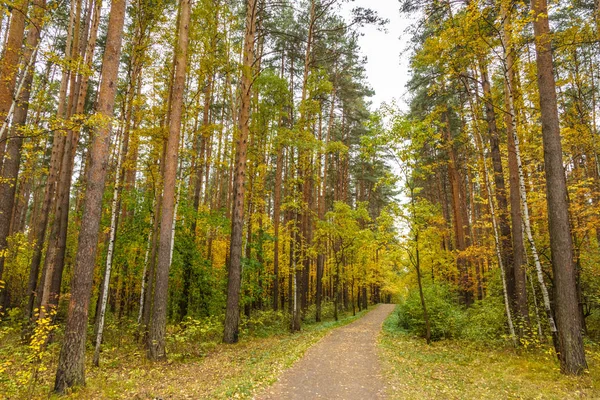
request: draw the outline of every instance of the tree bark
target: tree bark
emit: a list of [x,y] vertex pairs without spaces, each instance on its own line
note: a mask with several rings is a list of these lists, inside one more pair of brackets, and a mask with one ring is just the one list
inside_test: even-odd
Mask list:
[[280,142],[278,145],[276,163],[274,197],[274,209],[273,213],[274,227],[274,246],[273,263],[274,267],[273,276],[273,285],[272,298],[274,311],[278,311],[279,287],[279,255],[280,239],[279,241],[280,228],[281,194],[283,176],[284,150],[283,146]]
[[[514,71],[511,67],[514,65],[507,62],[503,67],[507,113],[512,117],[507,119],[507,123],[511,124],[507,131],[512,133],[511,138],[514,149],[514,153],[520,198],[520,204],[523,214],[523,230],[530,246],[538,280],[541,289],[544,307],[551,333],[554,346],[557,354],[560,352],[557,328],[551,306],[549,295],[544,277],[538,250],[533,235],[531,225],[525,180],[524,170],[520,153],[520,144],[516,122],[516,110],[514,102],[514,98],[515,92],[513,84],[515,81]],[[510,55],[509,38],[506,25],[502,26],[501,39],[504,50],[504,60],[511,61]],[[506,7],[506,3],[502,2],[503,7]],[[513,233],[518,232],[513,228]]]
[[466,239],[465,226],[463,216],[461,209],[464,203],[464,199],[461,199],[461,193],[460,184],[461,180],[459,172],[457,168],[457,156],[451,136],[450,120],[446,112],[443,121],[447,125],[442,128],[444,135],[445,144],[449,158],[448,163],[448,175],[452,196],[452,205],[455,239],[456,248],[459,253],[457,257],[457,264],[459,276],[459,282],[464,303],[468,306],[472,300],[472,294],[470,288],[470,282],[467,261],[461,253],[467,248]]
[[[65,260],[67,241],[71,184],[74,166],[74,161],[80,134],[80,127],[67,130],[58,179],[55,211],[45,262],[45,272],[52,271],[51,275],[46,272],[44,287],[42,305],[54,307],[58,306]],[[72,51],[78,57],[81,44],[86,43],[85,49],[80,49],[85,53],[81,55],[87,69],[91,69],[93,60],[101,9],[101,1],[96,2],[94,9],[94,20],[90,34],[90,40],[80,40],[79,33],[80,27],[81,1],[77,1],[75,16],[75,25]],[[70,93],[65,118],[83,114],[89,80],[89,75],[80,75],[79,85],[76,85],[76,73],[70,72]]]
[[252,84],[253,80],[254,50],[258,0],[248,0],[247,4],[243,62],[241,85],[241,100],[239,118],[239,136],[236,148],[232,216],[232,227],[229,258],[227,302],[224,329],[224,343],[237,343],[239,334],[239,302],[241,283],[242,238],[243,234],[247,150],[248,144]]
[[23,143],[23,138],[29,107],[29,101],[34,73],[33,65],[37,54],[37,49],[40,38],[45,10],[45,0],[37,0],[33,2],[32,13],[32,25],[28,32],[23,55],[26,64],[22,91],[18,97],[12,123],[13,124],[8,141],[7,151],[0,168],[1,172],[0,177],[0,279],[1,281],[5,257],[2,252],[7,249],[7,239],[10,233],[10,221],[15,205],[15,196],[19,169],[21,162],[21,151]]
[[548,17],[547,0],[532,0],[531,5],[534,15],[534,26],[538,72],[537,74],[540,99],[546,185],[550,239],[555,289],[555,311],[560,347],[559,358],[562,372],[566,374],[580,375],[587,369],[581,329],[582,325],[581,316],[578,310],[578,302],[576,286],[576,271],[573,259],[573,246],[570,226],[566,180],[562,159],[562,147],[559,122],[553,59],[551,44],[551,34]]
[[301,251],[300,246],[301,240],[300,235],[301,221],[302,215],[298,212],[296,212],[294,218],[294,225],[295,223],[293,239],[291,244],[292,252],[292,263],[293,293],[289,294],[293,297],[293,308],[291,326],[291,332],[297,332],[301,330],[301,305],[302,281],[302,275],[303,271],[301,267]]
[[491,217],[493,234],[497,260],[501,275],[501,279],[503,287],[503,296],[507,321],[511,338],[515,347],[517,346],[517,341],[513,319],[513,315],[511,305],[511,299],[508,285],[509,273],[505,265],[505,259],[503,256],[503,239],[498,224],[498,218],[495,206],[493,201],[491,185],[487,164],[485,158],[485,153],[483,149],[483,138],[477,127],[475,141],[477,149],[479,153],[483,171],[483,183],[485,187]]
[[[530,329],[530,324],[526,279],[526,265],[524,261],[525,250],[522,224],[521,199],[518,164],[514,139],[517,116],[510,110],[504,114],[507,135],[508,159],[510,194],[510,206],[513,264],[515,291],[515,311],[521,337],[526,334],[525,330]],[[514,104],[516,81],[514,54],[511,36],[512,25],[510,12],[504,0],[501,6],[501,14],[503,22],[501,33],[503,44],[505,48],[506,77],[505,82],[505,104]]]
[[175,63],[174,68],[175,72],[171,96],[169,118],[169,132],[164,169],[163,196],[156,270],[156,277],[152,317],[149,332],[147,357],[152,360],[166,360],[165,338],[167,310],[169,269],[171,263],[172,227],[175,208],[179,141],[183,110],[183,106],[189,37],[189,27],[191,15],[191,0],[181,0]]
[[[28,12],[29,0],[20,0],[13,5],[8,30],[8,35],[0,63],[0,122],[1,126],[0,141],[0,168],[2,167],[8,130],[8,125],[10,121],[10,110],[14,109],[13,98],[15,92],[19,67],[19,60],[22,53],[23,40],[25,33],[25,22]],[[3,270],[0,264],[0,272]]]
[[491,90],[491,86],[489,81],[487,67],[483,62],[480,62],[483,94],[485,103],[485,109],[489,135],[489,139],[493,170],[493,175],[495,187],[495,196],[498,208],[497,219],[500,237],[501,251],[504,266],[506,273],[507,295],[510,300],[512,309],[515,309],[516,300],[515,275],[513,257],[511,229],[508,218],[508,203],[506,193],[506,188],[500,150],[500,141],[497,126]]
[[[46,184],[41,216],[36,229],[37,236],[30,269],[30,280],[38,272],[42,257],[42,253],[49,219],[51,211],[56,203],[55,198],[62,160],[63,159],[67,138],[63,131],[56,129],[53,139],[49,171]],[[37,299],[36,305],[40,310],[40,316],[44,317],[45,308],[49,301],[50,289],[53,273],[53,271],[48,271],[48,265],[53,266],[53,263],[45,262],[40,282],[42,288],[38,288]],[[65,63],[62,68],[61,84],[59,89],[57,117],[64,119],[66,118],[66,98],[70,74],[70,70]],[[71,46],[73,39],[73,27],[75,15],[75,2],[72,1],[70,9],[69,24],[68,23],[65,51],[65,59],[71,58]],[[30,306],[29,311],[30,316],[33,309],[33,298],[30,298]],[[54,257],[46,255],[46,260],[50,260]],[[51,248],[51,239],[48,247]]]
[[73,274],[72,289],[64,341],[60,353],[54,389],[58,393],[64,393],[69,387],[85,384],[84,366],[85,348],[89,306],[102,209],[102,198],[104,190],[109,152],[110,133],[117,86],[118,71],[126,7],[126,0],[113,0],[109,18],[105,52],[103,58],[103,69],[98,100],[97,113],[101,120],[94,130],[90,154],[90,163],[88,171],[83,215],[80,228],[79,241]]
[[99,295],[101,299],[100,304],[100,309],[98,315],[97,329],[95,343],[95,349],[93,359],[93,365],[99,367],[99,358],[101,345],[103,337],[104,322],[110,282],[116,237],[117,230],[118,208],[118,204],[121,180],[121,165],[124,151],[126,151],[123,144],[117,144],[118,158],[115,172],[116,178],[113,190],[113,196],[111,206],[111,219],[106,262],[105,274],[103,280],[102,291]]
[[[21,54],[25,29],[25,20],[29,3],[29,0],[20,0],[15,6],[11,15],[8,37],[0,63],[0,121],[2,128],[2,132],[0,135],[0,170],[5,161],[5,149],[7,137],[9,120],[10,120],[9,111],[13,105],[13,97],[15,89],[19,67],[19,59]],[[2,280],[6,253],[12,207],[7,211],[4,209],[10,204],[1,199],[2,208],[0,210],[0,280]],[[7,201],[10,194],[10,190],[6,192]],[[15,169],[12,165],[8,169]],[[14,202],[14,192],[12,195]],[[13,164],[16,160],[12,159]]]

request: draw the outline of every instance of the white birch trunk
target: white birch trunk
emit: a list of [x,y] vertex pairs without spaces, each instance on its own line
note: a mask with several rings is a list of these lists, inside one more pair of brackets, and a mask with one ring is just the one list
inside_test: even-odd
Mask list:
[[[169,266],[172,266],[172,261],[174,249],[174,244],[176,227],[178,208],[180,202],[180,198],[182,182],[182,178],[181,176],[183,168],[183,160],[180,158],[178,175],[177,180],[178,180],[176,198],[174,209],[173,219],[171,229],[172,230],[170,248],[170,253]],[[183,150],[185,145],[185,137],[186,136],[182,135],[182,139],[180,145],[180,150]]]
[[174,208],[174,212],[172,224],[171,228],[172,232],[171,239],[170,258],[169,265],[171,265],[173,256],[174,246],[175,234],[177,218],[178,207],[180,200],[181,184],[181,180],[178,185],[175,205]]
[[477,147],[482,159],[484,178],[487,194],[492,223],[497,261],[501,271],[503,290],[503,295],[505,308],[511,339],[515,347],[517,346],[517,340],[515,332],[507,289],[506,277],[506,273],[502,257],[502,253],[496,216],[490,181],[488,168],[484,154],[483,147],[483,139],[479,130],[475,127],[476,134],[478,135],[479,141],[475,140]]
[[[539,337],[541,342],[545,341],[541,324],[541,320],[539,312],[539,308],[537,298],[537,296],[534,283],[529,274],[527,272],[526,276],[526,280],[529,280],[532,289],[532,293],[534,306]],[[529,264],[529,260],[527,250],[524,253],[526,264]],[[523,222],[521,228],[523,233],[523,237],[525,237],[525,227]]]
[[[548,291],[544,279],[538,251],[533,236],[531,227],[526,188],[522,161],[520,153],[520,145],[515,118],[514,100],[512,84],[509,73],[509,69],[507,65],[503,65],[505,82],[508,93],[508,108],[507,112],[511,115],[511,122],[513,130],[513,135],[518,168],[520,192],[523,215],[523,221],[527,240],[530,246],[539,283],[541,288],[544,305],[550,328],[553,336],[557,335],[557,328],[552,313]],[[507,46],[506,33],[503,28],[501,38],[505,54],[508,50]]]
[[93,366],[99,366],[99,356],[102,340],[106,309],[111,273],[116,235],[117,225],[117,210],[120,182],[120,172],[122,160],[122,144],[120,140],[117,146],[118,150],[115,185],[113,191],[113,197],[111,207],[111,221],[107,254],[105,275],[104,277],[102,297],[101,301],[98,326],[93,361]]
[[538,335],[539,335],[541,341],[543,341],[544,340],[543,333],[541,325],[541,320],[540,318],[538,305],[536,295],[535,287],[532,279],[527,275],[526,274],[526,279],[530,281],[530,283],[532,290],[533,299],[535,312],[538,331]]
[[[142,277],[141,288],[140,300],[139,302],[140,304],[138,316],[137,323],[141,324],[143,312],[144,303],[144,299],[146,287],[146,279],[149,256],[150,251],[151,247],[152,234],[152,230],[149,231],[148,238],[146,252],[145,251],[144,265]],[[153,208],[154,210],[154,205]]]

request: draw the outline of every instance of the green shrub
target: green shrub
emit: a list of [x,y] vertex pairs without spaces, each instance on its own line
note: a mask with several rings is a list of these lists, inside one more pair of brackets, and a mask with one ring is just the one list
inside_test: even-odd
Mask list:
[[0,285],[8,296],[10,306],[20,307],[26,304],[28,298],[26,289],[27,287],[29,272],[29,267],[33,253],[34,247],[25,233],[15,233],[7,238],[8,242],[8,248],[6,251],[5,265],[3,278],[4,282]]
[[171,332],[167,335],[167,342],[169,346],[169,350],[174,356],[178,356],[184,358],[189,355],[198,356],[203,356],[209,350],[221,342],[223,333],[223,324],[224,318],[221,314],[200,319],[195,319],[188,317],[181,323],[173,327]]
[[[431,339],[435,341],[443,339],[461,339],[486,343],[507,341],[508,331],[504,305],[504,301],[501,289],[492,277],[487,297],[481,301],[477,301],[468,308],[460,305],[458,301],[456,290],[448,285],[440,284],[428,285],[424,287],[424,294],[431,325]],[[425,337],[426,327],[418,289],[414,288],[409,293],[406,299],[398,308],[398,323],[400,329],[412,334]]]
[[597,308],[592,310],[591,314],[585,319],[587,330],[587,335],[589,339],[596,342],[600,342],[600,309]]
[[[323,301],[321,307],[321,319],[322,321],[334,319],[334,303],[331,301]],[[307,309],[305,314],[304,323],[314,323],[316,320],[316,304],[311,304]],[[342,312],[340,309],[340,316]]]
[[504,298],[496,296],[489,296],[483,300],[475,302],[467,311],[467,322],[464,326],[462,333],[462,337],[468,340],[486,342],[496,342],[505,340],[507,336],[507,325],[505,311]]
[[[424,294],[430,321],[431,329],[431,339],[435,341],[443,339],[456,338],[460,337],[466,317],[465,313],[458,304],[456,296],[450,287],[446,285],[434,284],[424,287]],[[406,299],[399,307],[399,324],[402,329],[425,338],[426,331],[426,327],[419,293],[418,289],[412,289]]]
[[241,322],[240,327],[243,334],[261,337],[271,336],[269,335],[284,333],[289,331],[290,321],[289,314],[279,311],[266,310],[268,311],[256,311],[248,318],[243,315]]
[[[215,346],[222,341],[224,316],[222,315],[213,315],[213,316],[197,319],[190,317],[186,317],[180,324],[169,327],[169,333],[167,336],[167,340],[169,347],[169,352],[176,357],[184,358],[187,356],[193,356],[200,357],[204,355]],[[281,311],[277,312],[269,310],[267,311],[257,311],[252,314],[250,318],[242,316],[240,323],[240,330],[241,336],[255,336],[264,337],[289,331],[290,320],[289,315]]]

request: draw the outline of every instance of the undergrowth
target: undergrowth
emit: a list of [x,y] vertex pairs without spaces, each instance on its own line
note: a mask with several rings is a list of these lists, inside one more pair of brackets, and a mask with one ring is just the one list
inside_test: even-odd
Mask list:
[[[93,348],[90,330],[86,358],[86,387],[76,389],[65,398],[78,399],[108,399],[201,398],[212,399],[251,398],[255,392],[276,381],[277,377],[332,328],[349,323],[362,315],[342,314],[338,322],[328,319],[316,324],[313,314],[307,312],[302,331],[295,334],[289,333],[289,316],[282,312],[265,311],[253,313],[250,318],[242,317],[240,329],[240,343],[233,345],[222,344],[223,318],[185,319],[182,323],[168,326],[167,343],[168,361],[164,363],[152,363],[146,360],[144,347],[135,340],[137,330],[131,321],[118,321],[108,318],[99,369],[91,366]],[[23,341],[22,316],[15,315],[13,319],[6,319],[0,327],[0,399],[45,399],[51,395],[63,332],[55,326],[44,323],[40,324],[31,341]],[[47,345],[35,347],[43,337],[52,339]]]
[[583,377],[568,377],[561,374],[553,350],[547,345],[541,345],[515,349],[506,342],[487,342],[478,340],[452,339],[441,339],[429,345],[402,326],[401,306],[384,322],[383,333],[380,338],[382,357],[389,383],[388,388],[391,399],[557,399],[600,399],[600,349],[589,342],[586,350],[589,370]]

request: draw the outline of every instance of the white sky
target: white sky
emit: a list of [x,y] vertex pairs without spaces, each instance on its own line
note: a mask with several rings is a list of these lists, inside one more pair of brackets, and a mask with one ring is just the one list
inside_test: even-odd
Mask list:
[[412,21],[408,20],[404,14],[400,14],[398,0],[355,0],[344,5],[344,9],[348,14],[353,7],[363,7],[372,9],[377,12],[380,17],[388,19],[387,32],[379,31],[374,27],[368,26],[361,29],[364,34],[360,39],[361,53],[366,56],[368,61],[366,68],[367,79],[376,94],[372,97],[373,109],[377,109],[382,102],[388,103],[395,99],[402,109],[406,109],[406,84],[409,78],[408,54],[401,54],[406,50],[409,39],[409,35],[405,32]]
[[[372,110],[376,110],[383,102],[390,103],[395,100],[400,109],[404,111],[408,110],[406,85],[410,77],[409,70],[409,53],[406,51],[410,36],[406,31],[413,21],[409,20],[405,14],[401,14],[399,10],[399,0],[355,0],[343,5],[344,11],[349,16],[352,8],[357,7],[371,8],[378,13],[379,17],[390,20],[386,27],[387,32],[379,31],[374,27],[369,26],[361,29],[363,35],[359,40],[362,54],[367,57],[366,73],[368,82],[376,93],[372,98]],[[406,228],[398,218],[397,229],[399,233],[406,233]],[[391,170],[401,177],[398,166],[395,162],[390,162]],[[400,203],[406,203],[406,198],[403,194],[399,194]],[[397,188],[402,189],[404,185],[402,181],[397,181]]]

